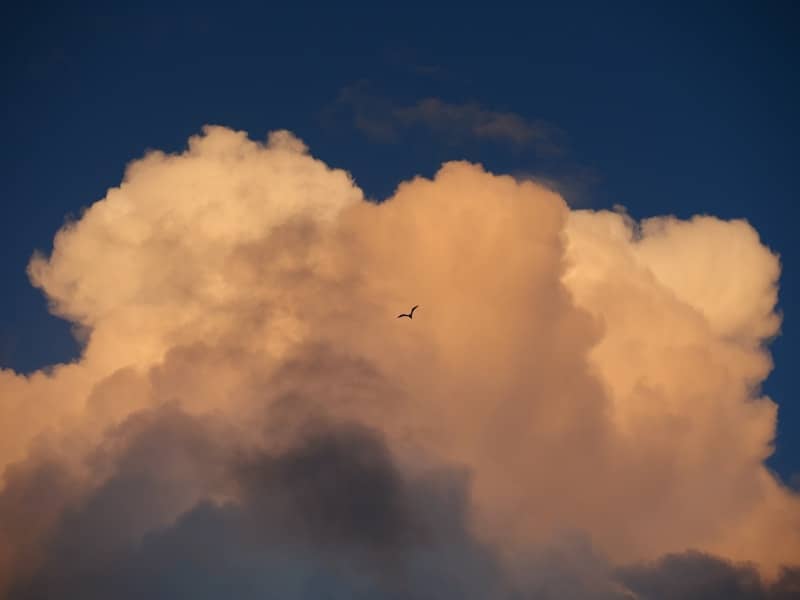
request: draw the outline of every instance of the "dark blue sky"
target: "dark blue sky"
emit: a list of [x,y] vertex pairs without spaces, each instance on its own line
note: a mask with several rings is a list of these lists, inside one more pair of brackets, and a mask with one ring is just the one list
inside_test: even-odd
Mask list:
[[[798,116],[798,16],[790,2],[688,4],[600,2],[531,5],[523,11],[490,4],[474,8],[394,5],[347,8],[294,3],[289,7],[185,4],[137,4],[135,9],[83,2],[67,7],[37,3],[0,8],[3,100],[0,193],[2,199],[0,281],[0,364],[24,371],[75,357],[77,350],[67,324],[47,314],[45,300],[29,284],[24,270],[33,249],[49,251],[53,236],[67,215],[76,215],[120,181],[125,164],[151,147],[175,152],[207,122],[245,129],[256,139],[279,127],[295,131],[323,161],[349,170],[371,198],[387,197],[398,182],[416,174],[432,175],[443,160],[467,158],[498,172],[527,173],[557,181],[572,204],[600,209],[623,204],[633,216],[712,214],[722,218],[747,218],[783,262],[780,303],[785,314],[782,335],[772,343],[776,368],[764,389],[780,406],[777,451],[769,463],[787,480],[800,470],[800,411],[791,382],[800,353],[800,251],[792,209],[796,199]],[[375,142],[353,126],[352,114],[336,98],[349,85],[390,106],[407,106],[427,96],[453,103],[477,102],[487,110],[513,112],[532,120],[541,120],[562,131],[564,151],[559,157],[491,143],[456,142],[413,130],[392,144]]]

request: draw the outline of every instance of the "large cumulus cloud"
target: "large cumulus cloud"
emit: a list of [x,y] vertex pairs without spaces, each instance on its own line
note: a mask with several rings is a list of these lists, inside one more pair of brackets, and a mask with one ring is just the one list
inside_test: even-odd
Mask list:
[[[800,500],[764,467],[775,431],[776,406],[758,390],[772,366],[765,345],[780,327],[775,310],[780,263],[745,221],[659,217],[635,223],[623,212],[571,211],[558,195],[532,182],[519,182],[465,162],[446,163],[433,180],[411,179],[384,203],[368,203],[347,173],[326,167],[288,132],[275,132],[264,145],[222,127],[208,127],[178,156],[154,152],[131,164],[121,185],[58,233],[51,256],[34,256],[28,270],[57,313],[77,324],[87,339],[80,360],[26,375],[0,370],[0,587],[22,597],[106,597],[121,588],[156,598],[173,590],[216,598],[235,584],[239,598],[282,589],[280,597],[331,596],[442,597],[669,597],[664,573],[720,572],[741,597],[770,597],[796,586],[796,571],[780,569],[800,561]],[[413,304],[421,305],[412,322],[393,318]],[[207,573],[215,584],[196,588],[198,572]],[[686,576],[690,586],[708,585]]]

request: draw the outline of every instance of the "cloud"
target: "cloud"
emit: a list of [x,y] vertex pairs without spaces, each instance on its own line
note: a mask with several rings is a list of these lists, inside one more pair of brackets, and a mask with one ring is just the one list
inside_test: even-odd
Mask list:
[[376,141],[388,142],[397,140],[402,132],[414,127],[421,127],[450,142],[458,144],[472,139],[508,144],[514,147],[532,147],[540,154],[550,156],[561,154],[563,150],[563,135],[556,127],[541,120],[533,121],[513,112],[502,112],[490,110],[475,102],[453,104],[434,97],[424,98],[410,105],[399,105],[370,91],[364,82],[342,88],[339,94],[337,104],[351,111],[354,126],[367,136]]
[[[395,109],[394,113],[400,122],[407,124],[422,124],[434,131],[456,136],[469,135],[479,139],[505,141],[519,145],[536,143],[540,150],[546,147],[544,143],[552,134],[552,128],[540,122],[530,122],[518,114],[498,112],[484,109],[477,102],[458,105],[448,103],[436,98],[427,98],[419,101],[414,106]],[[557,147],[548,147],[550,152],[557,152]]]
[[[401,546],[412,538],[419,526],[410,513],[402,486],[401,478],[394,466],[387,449],[373,432],[362,425],[342,426],[337,429],[318,427],[282,456],[261,455],[245,463],[240,471],[251,503],[263,507],[275,502],[281,505],[276,512],[287,513],[292,528],[302,532],[309,542],[335,545],[352,543],[376,552],[386,548]],[[361,494],[352,494],[353,489],[362,490]]]
[[[151,153],[129,165],[123,182],[57,234],[51,256],[33,256],[28,272],[56,312],[81,327],[87,335],[81,359],[26,375],[0,370],[0,588],[21,597],[48,597],[69,586],[81,597],[105,597],[120,589],[155,598],[176,590],[199,597],[257,596],[279,589],[281,597],[314,597],[323,588],[334,597],[408,597],[429,596],[625,598],[661,594],[678,557],[690,572],[722,572],[745,592],[767,594],[793,584],[791,565],[800,563],[800,498],[764,467],[776,429],[776,406],[758,390],[772,367],[766,345],[781,325],[775,310],[780,263],[747,222],[657,217],[636,223],[623,211],[574,211],[553,190],[463,162],[446,163],[433,179],[414,178],[382,204],[368,203],[347,173],[323,165],[289,132],[273,133],[264,144],[222,127],[208,127],[180,154]],[[413,303],[421,305],[412,321],[393,318]],[[703,590],[704,580],[687,576],[687,587]]]
[[[434,591],[470,598],[485,598],[504,584],[493,555],[468,535],[464,476],[447,470],[413,476],[400,470],[380,433],[356,423],[311,421],[287,448],[276,447],[268,437],[248,451],[207,453],[222,439],[211,424],[168,406],[135,415],[110,435],[119,445],[112,459],[114,470],[108,480],[74,505],[50,536],[39,564],[14,583],[9,597],[29,598],[68,597],[172,598],[178,596],[260,598],[267,592],[289,598],[310,597],[416,597]],[[224,474],[219,487],[229,489],[226,497],[213,501],[206,495],[186,491],[210,481],[209,470]],[[180,477],[165,477],[165,472],[180,463]]]
[[574,166],[567,166],[547,174],[522,171],[511,173],[519,182],[529,181],[554,191],[562,197],[571,208],[591,208],[596,202],[596,198],[593,198],[593,193],[601,182],[602,178],[596,169],[590,167]]
[[[288,447],[276,446],[268,435],[251,452],[209,452],[221,440],[219,424],[188,415],[169,405],[134,415],[108,434],[103,455],[114,467],[112,476],[69,509],[48,538],[43,557],[34,569],[17,578],[7,597],[32,599],[53,597],[118,598],[226,597],[259,598],[271,593],[282,597],[385,598],[430,597],[487,598],[554,597],[618,600],[634,598],[775,599],[792,597],[798,590],[800,569],[784,569],[776,580],[766,584],[752,565],[738,565],[696,552],[667,556],[654,563],[633,564],[614,569],[581,537],[566,538],[556,546],[526,554],[516,573],[503,565],[497,552],[476,540],[468,524],[468,477],[445,467],[412,474],[399,465],[379,432],[357,423],[311,420]],[[209,470],[218,473],[229,494],[215,501],[185,490],[210,479]],[[59,469],[48,467],[37,473],[41,485],[58,490]],[[185,510],[175,511],[177,498]]]
[[631,566],[620,570],[619,577],[640,597],[656,600],[672,598],[684,598],[688,600],[789,599],[800,593],[800,569],[784,569],[776,581],[765,585],[754,566],[746,564],[733,564],[695,551],[682,554],[665,556],[655,564]]

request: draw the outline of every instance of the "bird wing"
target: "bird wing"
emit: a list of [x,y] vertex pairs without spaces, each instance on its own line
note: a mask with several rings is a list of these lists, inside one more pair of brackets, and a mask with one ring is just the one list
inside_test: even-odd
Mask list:
[[414,311],[418,308],[419,305],[415,305],[411,310],[410,312],[410,316],[413,316]]
[[398,318],[404,317],[406,316],[410,316],[406,314],[401,314],[396,317]]

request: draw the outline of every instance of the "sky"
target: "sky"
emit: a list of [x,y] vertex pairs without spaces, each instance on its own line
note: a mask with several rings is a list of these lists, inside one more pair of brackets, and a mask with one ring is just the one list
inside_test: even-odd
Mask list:
[[[536,597],[536,593],[578,598],[789,597],[800,565],[800,414],[791,383],[800,350],[797,316],[800,255],[792,214],[798,103],[796,14],[790,3],[705,3],[690,7],[619,2],[499,7],[350,7],[141,4],[136,6],[28,4],[2,8],[3,75],[0,300],[0,466],[5,470],[0,495],[0,588],[15,597],[104,596],[121,587],[156,598],[168,588],[211,599],[232,585],[244,599],[272,585],[285,597],[312,597],[324,588],[334,597]],[[197,591],[192,582],[202,565],[213,565],[214,583]],[[175,561],[161,579],[145,576],[166,556]],[[193,540],[214,541],[206,553],[189,554]],[[394,317],[420,303],[411,322]]]

